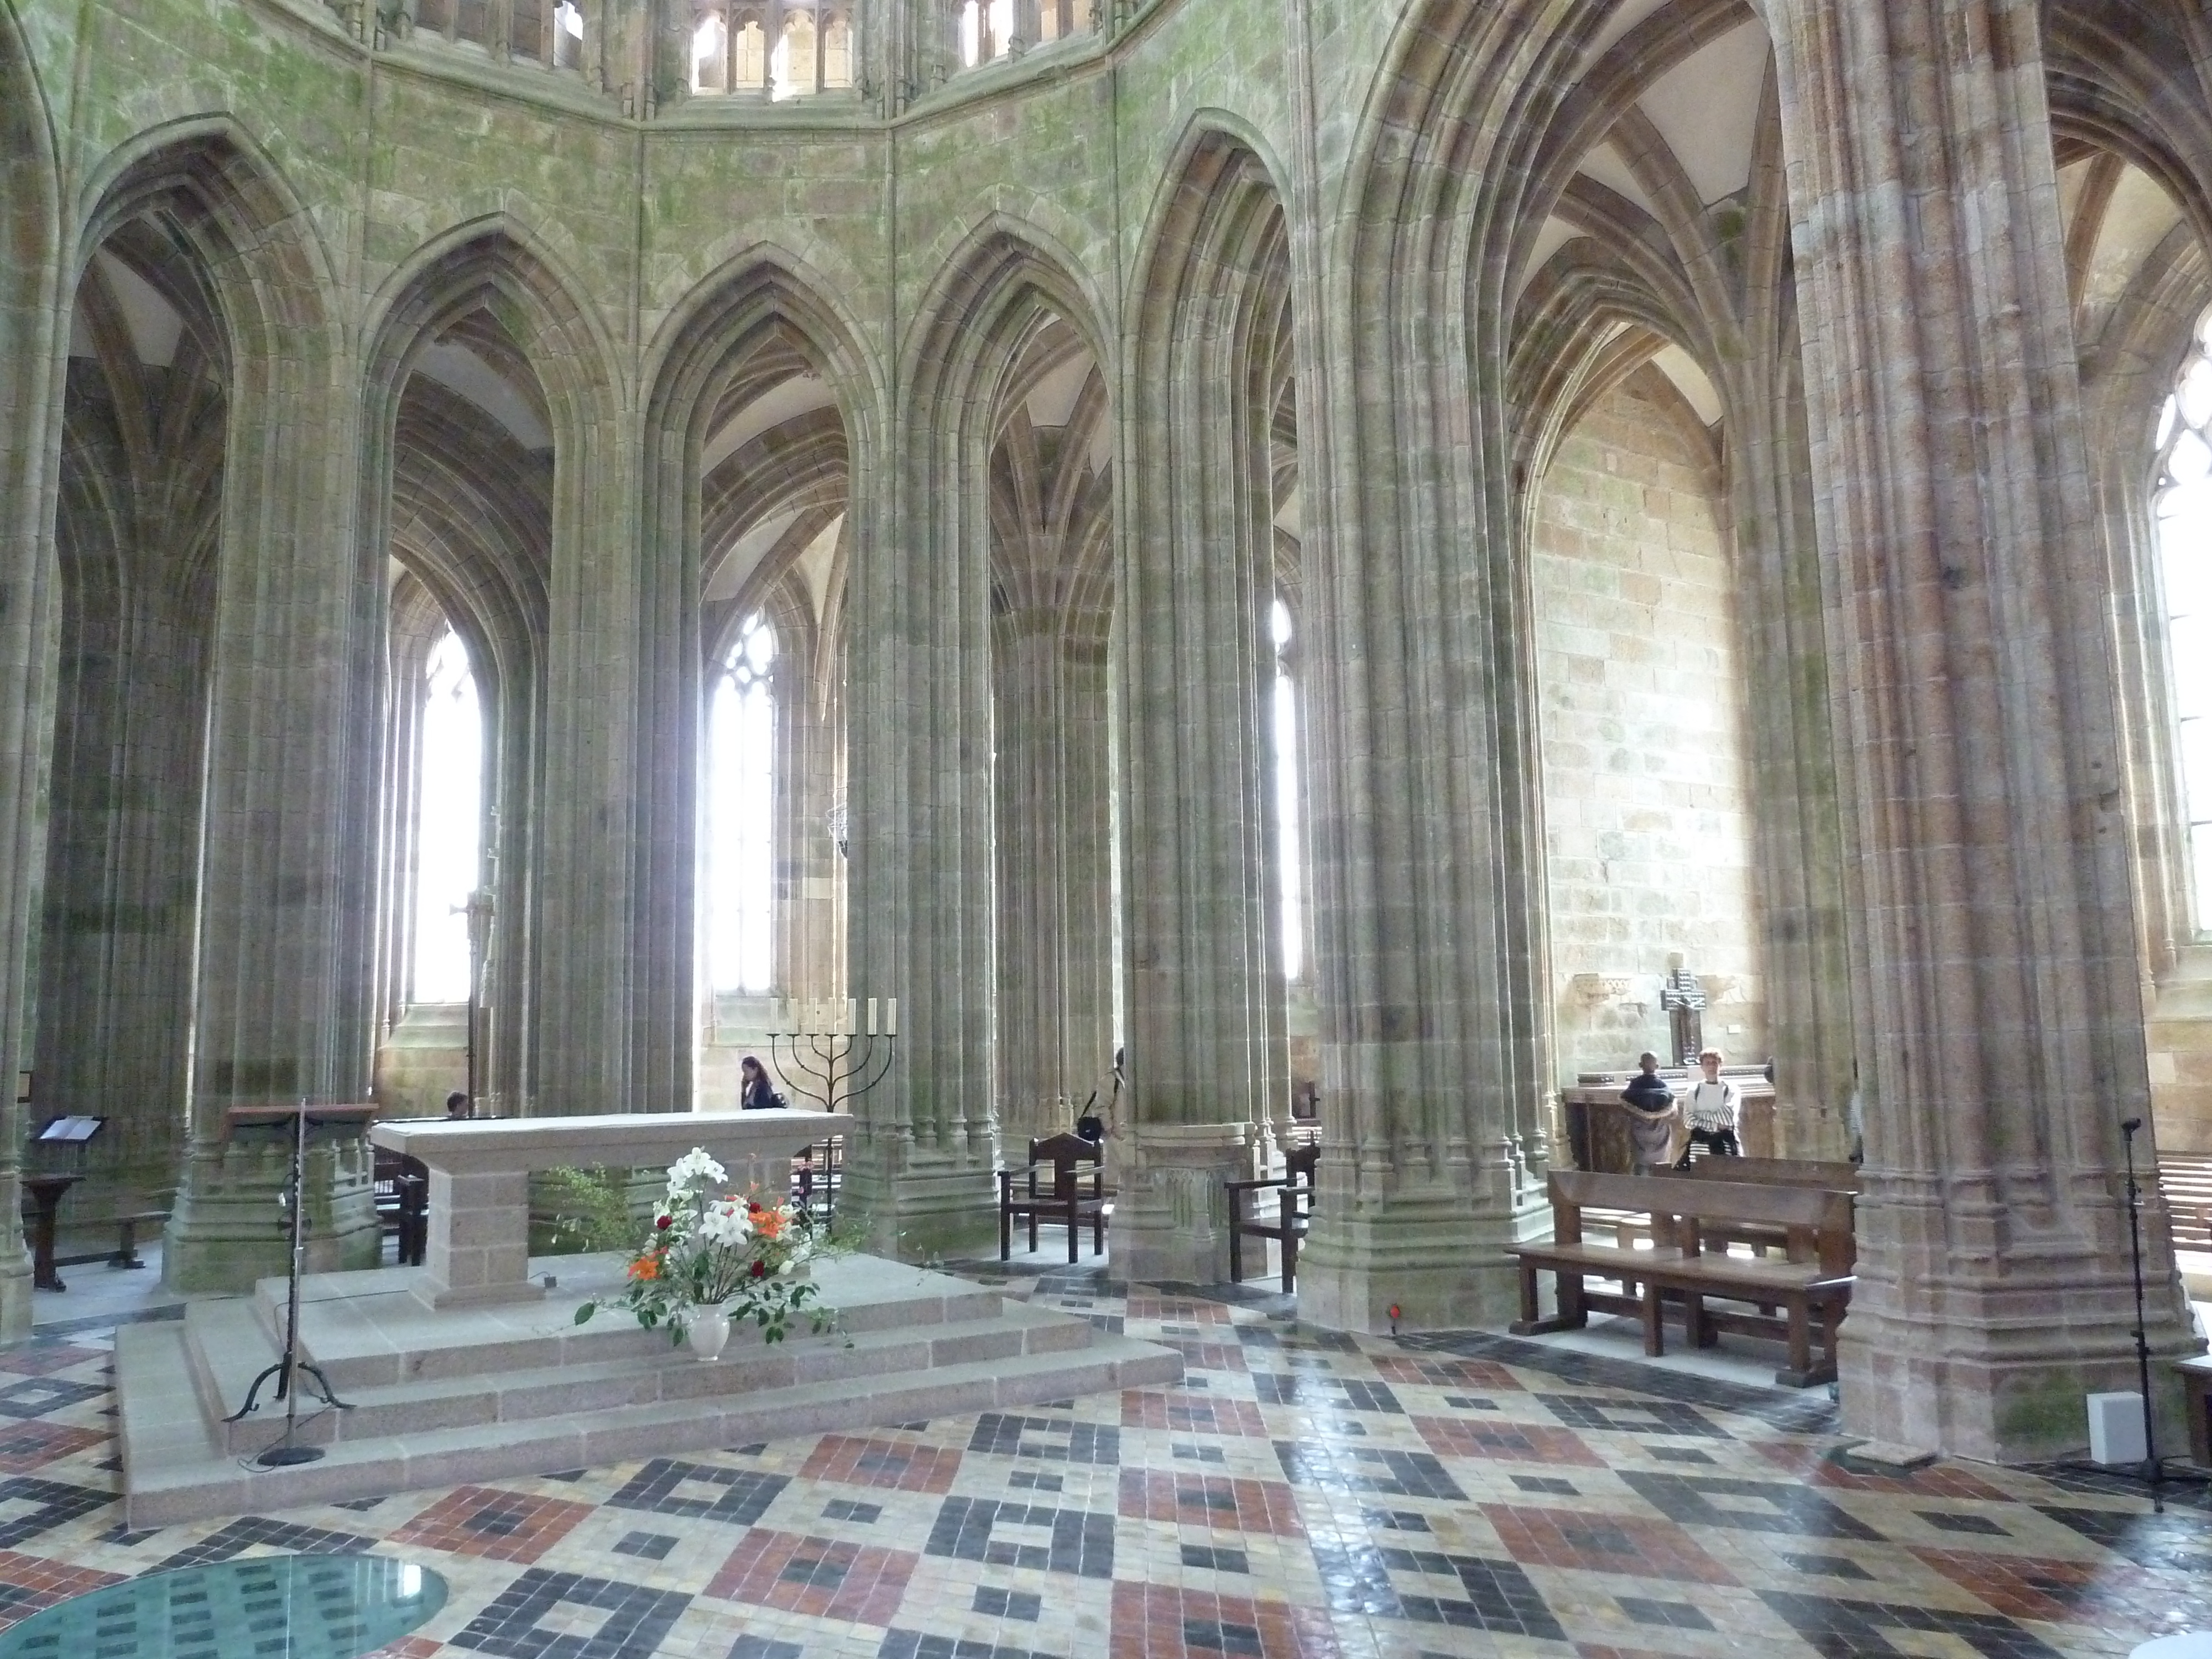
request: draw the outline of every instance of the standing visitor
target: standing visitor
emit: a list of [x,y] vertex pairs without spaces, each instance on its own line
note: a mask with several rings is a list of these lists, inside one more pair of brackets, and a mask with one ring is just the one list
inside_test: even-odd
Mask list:
[[1702,1075],[1686,1097],[1686,1113],[1689,1126],[1689,1142],[1676,1167],[1687,1168],[1694,1148],[1701,1144],[1715,1155],[1734,1157],[1741,1156],[1737,1133],[1741,1100],[1736,1086],[1719,1076],[1723,1058],[1719,1050],[1707,1048],[1698,1056]]
[[1620,1097],[1630,1114],[1636,1173],[1645,1174],[1670,1162],[1675,1124],[1680,1115],[1669,1086],[1657,1074],[1657,1057],[1648,1051],[1639,1056],[1639,1074],[1631,1081]]

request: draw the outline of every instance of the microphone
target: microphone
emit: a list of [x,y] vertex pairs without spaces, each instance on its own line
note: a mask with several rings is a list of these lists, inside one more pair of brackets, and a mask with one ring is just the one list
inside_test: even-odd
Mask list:
[[2142,1128],[2143,1121],[2140,1116],[2122,1121],[2121,1126],[2124,1135],[2131,1136]]

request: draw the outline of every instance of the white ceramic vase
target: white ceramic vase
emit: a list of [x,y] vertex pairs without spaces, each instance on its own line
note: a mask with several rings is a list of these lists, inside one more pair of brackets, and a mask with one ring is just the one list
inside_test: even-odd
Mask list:
[[688,1340],[694,1349],[697,1358],[703,1362],[717,1361],[728,1340],[732,1328],[731,1316],[725,1309],[716,1306],[694,1308],[686,1332]]

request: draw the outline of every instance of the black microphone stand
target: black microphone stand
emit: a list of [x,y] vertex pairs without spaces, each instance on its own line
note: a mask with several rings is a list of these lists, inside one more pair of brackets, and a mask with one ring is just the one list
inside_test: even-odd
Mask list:
[[253,1462],[263,1468],[289,1467],[318,1461],[325,1455],[323,1448],[300,1444],[296,1440],[299,1388],[303,1373],[328,1407],[350,1410],[350,1405],[337,1399],[325,1374],[317,1365],[299,1357],[299,1335],[305,1248],[304,1182],[309,1112],[306,1100],[301,1100],[295,1119],[293,1157],[285,1199],[289,1210],[290,1236],[287,1317],[284,1346],[281,1358],[254,1377],[240,1410],[223,1420],[233,1424],[257,1411],[259,1389],[273,1376],[276,1380],[275,1397],[286,1402],[285,1431],[282,1440],[258,1455]]
[[2146,1298],[2140,1228],[2141,1193],[2133,1156],[2134,1137],[2143,1125],[2140,1117],[2123,1121],[2136,1324],[2133,1334],[2138,1367],[2145,1443],[2144,1476],[2150,1486],[2154,1513],[2163,1514],[2164,1466],[2157,1453],[2150,1377],[2150,1352],[2147,1338]]

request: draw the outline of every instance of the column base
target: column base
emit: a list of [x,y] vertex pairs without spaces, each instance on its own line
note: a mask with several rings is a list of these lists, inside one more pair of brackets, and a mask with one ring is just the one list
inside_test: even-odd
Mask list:
[[1501,1328],[1519,1316],[1517,1270],[1504,1247],[1548,1231],[1549,1210],[1539,1208],[1519,1216],[1469,1215],[1464,1203],[1447,1200],[1393,1205],[1381,1216],[1330,1217],[1324,1195],[1297,1265],[1297,1299],[1300,1322],[1331,1329],[1379,1334],[1393,1330],[1392,1307],[1398,1310],[1395,1326],[1400,1331]]
[[[1255,1138],[1261,1127],[1242,1121],[1219,1124],[1138,1124],[1115,1139],[1109,1157],[1118,1190],[1109,1237],[1109,1278],[1116,1283],[1213,1285],[1227,1279],[1229,1255],[1229,1217],[1224,1181],[1255,1177],[1263,1150]],[[1255,1255],[1265,1241],[1254,1241]]]
[[[29,1253],[23,1246],[20,1229],[12,1230],[4,1247],[0,1247],[0,1345],[27,1340],[33,1333],[33,1262]],[[20,1207],[19,1199],[10,1195],[5,1198],[12,1214]],[[0,1182],[0,1194],[15,1183]]]
[[[2085,1396],[2094,1393],[2140,1391],[2130,1309],[2124,1322],[2086,1329],[2050,1324],[2027,1333],[1973,1332],[1921,1326],[1854,1307],[1838,1334],[1839,1392],[1844,1431],[1994,1464],[2034,1462],[2079,1452],[2088,1442]],[[2169,1362],[2203,1350],[2203,1340],[2171,1323],[2149,1332],[2154,1413],[2162,1450],[2184,1450],[2188,1443],[2180,1383]],[[1963,1346],[1960,1337],[1982,1339],[1979,1351]]]
[[[164,1233],[163,1285],[179,1291],[246,1291],[261,1279],[284,1275],[289,1268],[289,1224],[281,1201],[290,1173],[289,1142],[265,1136],[195,1147],[188,1153],[173,1212]],[[381,1260],[381,1232],[374,1208],[372,1154],[366,1139],[350,1138],[310,1146],[305,1182],[307,1220],[307,1271],[328,1272],[373,1267]]]
[[904,1168],[892,1169],[890,1146],[878,1149],[848,1139],[837,1214],[840,1232],[850,1226],[859,1234],[855,1243],[869,1252],[913,1263],[996,1253],[997,1225],[994,1177],[987,1168],[964,1163],[918,1167],[909,1158]]

